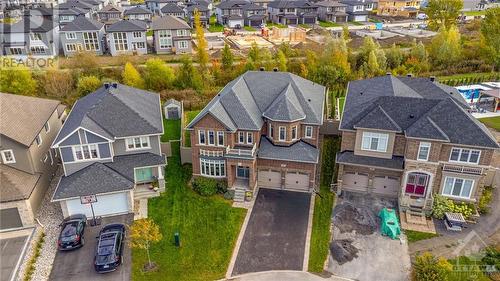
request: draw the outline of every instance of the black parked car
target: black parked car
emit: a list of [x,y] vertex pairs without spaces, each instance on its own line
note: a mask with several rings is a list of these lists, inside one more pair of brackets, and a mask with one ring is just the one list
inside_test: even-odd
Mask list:
[[61,224],[61,230],[58,241],[58,250],[70,250],[78,248],[84,246],[84,231],[86,224],[87,219],[85,215],[79,214],[65,218]]
[[102,228],[99,234],[95,258],[94,263],[95,269],[98,273],[102,273],[109,272],[116,270],[119,265],[122,264],[124,243],[125,237],[125,225],[121,224],[109,224]]

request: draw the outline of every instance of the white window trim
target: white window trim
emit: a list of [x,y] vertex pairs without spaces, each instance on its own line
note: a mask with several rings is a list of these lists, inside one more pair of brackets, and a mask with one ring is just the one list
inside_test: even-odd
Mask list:
[[[213,146],[217,145],[216,144],[216,135],[215,131],[211,130],[209,130],[207,131],[208,139],[208,145]],[[210,142],[210,134],[214,135],[213,136],[213,142]]]
[[[224,146],[224,132],[222,131],[217,131],[217,145],[220,146]],[[220,138],[221,135],[222,137],[222,143],[219,142]]]
[[247,132],[246,136],[246,140],[247,144],[253,144],[253,133],[251,132]]
[[[313,127],[311,126],[305,126],[305,133],[304,131],[305,138],[308,138],[309,139],[313,137]],[[310,135],[307,134],[309,128],[310,130]]]
[[[74,162],[84,162],[98,160],[96,159],[101,159],[100,156],[99,145],[97,144],[85,144],[83,145],[77,145],[71,146],[73,155],[73,158]],[[83,155],[83,148],[84,146],[88,146],[89,152],[90,154],[90,158],[88,159],[82,158],[84,159],[78,159],[76,155],[76,151],[75,149],[76,147],[80,147],[82,151],[82,157]],[[91,145],[95,145],[97,154],[97,157],[92,157],[92,153],[89,151],[91,151],[90,146],[93,146]]]
[[[203,130],[198,130],[198,144],[202,145],[206,145],[207,143],[207,135],[205,131]],[[204,142],[202,144],[201,140],[201,136],[203,133],[204,138]]]
[[39,147],[42,145],[43,141],[43,140],[40,134],[38,134],[35,138],[35,142],[37,142],[36,139],[38,138],[40,140],[38,144],[36,145]]
[[[451,147],[453,148],[450,150],[449,162],[459,163],[474,164],[479,164],[481,157],[481,150],[464,148],[455,147]],[[460,161],[461,155],[463,151],[464,150],[469,150],[470,152],[467,161]],[[472,154],[473,151],[475,151],[479,152],[477,160],[477,162],[470,162],[470,158]],[[453,160],[451,159],[452,155],[452,153],[454,149],[460,150],[459,151],[458,160]]]
[[[431,143],[427,142],[420,142],[419,147],[417,154],[417,160],[420,161],[428,161],[430,155],[431,147]],[[425,159],[421,159],[419,158],[420,154],[422,148],[427,148],[428,150]]]
[[268,136],[270,139],[274,139],[273,136],[272,132],[273,133],[274,133],[273,130],[274,129],[272,123],[269,123],[268,132]]
[[[286,127],[282,126],[279,126],[278,135],[279,142],[280,141],[286,141],[287,132],[286,131]],[[282,127],[284,130],[284,137],[282,140],[281,135],[281,131]]]
[[[125,145],[126,151],[133,151],[142,150],[151,149],[151,147],[150,138],[147,136],[135,136],[137,137],[126,138],[125,141]],[[140,140],[140,147],[136,147],[135,140],[137,138],[141,139]],[[146,146],[142,146],[143,141],[143,137],[147,139],[147,144]],[[129,148],[129,145],[131,141],[134,147],[133,148]]]
[[[238,144],[244,144],[245,142],[245,133],[243,132],[238,132]],[[243,141],[240,140],[244,139],[243,140]]]
[[[292,140],[297,140],[298,138],[298,128],[297,126],[293,126],[291,130]],[[293,134],[294,128],[295,130],[295,137]]]
[[[2,162],[5,164],[12,164],[16,163],[16,162],[13,150],[11,149],[6,149],[8,150],[4,150],[0,151],[1,156],[2,158]],[[10,153],[12,160],[8,161],[7,161],[5,153]]]
[[[226,161],[224,160],[212,160],[201,158],[200,159],[199,163],[200,167],[200,175],[205,176],[203,177],[220,178],[225,178],[226,176]],[[210,174],[212,173],[207,173],[206,168],[205,170],[202,166],[206,163],[208,163],[210,168],[210,164],[214,164],[214,175]],[[216,170],[215,166],[219,166],[219,175],[215,175]]]
[[[66,39],[69,40],[76,40],[77,38],[76,33],[74,32],[67,32],[66,35]],[[73,34],[74,36],[75,37],[71,37],[68,35]]]
[[[463,199],[470,199],[474,189],[475,184],[475,180],[471,179],[462,178],[449,176],[446,176],[444,181],[443,182],[442,190],[441,194],[444,196],[452,198]],[[471,188],[467,197],[462,196],[458,196],[450,194],[445,194],[444,192],[446,183],[449,178],[454,180],[453,181],[451,193],[453,190],[454,186],[457,179],[463,180],[463,182],[460,191],[460,195],[462,192],[462,190],[466,180],[471,181]]]
[[46,133],[50,132],[50,128],[51,130],[49,122],[46,122],[44,126],[45,131]]
[[[367,132],[363,132],[362,138],[361,141],[361,150],[368,151],[380,152],[384,153],[387,152],[389,139],[389,135],[388,134],[380,133]],[[375,138],[379,139],[378,140],[377,145],[377,149],[371,149],[371,140]],[[385,148],[380,148],[380,144],[381,144],[380,140],[385,138],[386,142],[385,143]],[[368,148],[365,148],[364,145],[365,139],[369,139]]]

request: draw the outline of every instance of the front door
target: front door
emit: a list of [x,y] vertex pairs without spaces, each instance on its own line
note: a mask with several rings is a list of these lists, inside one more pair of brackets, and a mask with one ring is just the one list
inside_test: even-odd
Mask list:
[[249,177],[249,167],[247,167],[237,166],[237,178],[241,178],[248,179]]
[[408,177],[405,190],[406,194],[424,197],[426,192],[426,188],[429,180],[429,176],[427,174],[419,173],[409,173]]
[[141,169],[136,169],[136,182],[142,182],[151,181],[152,179],[152,168],[139,168]]

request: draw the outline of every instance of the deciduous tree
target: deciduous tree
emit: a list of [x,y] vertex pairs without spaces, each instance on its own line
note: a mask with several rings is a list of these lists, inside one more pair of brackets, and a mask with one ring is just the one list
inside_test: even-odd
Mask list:
[[48,69],[43,76],[43,83],[42,85],[45,92],[49,97],[65,98],[70,95],[74,88],[74,80],[70,72],[66,71],[62,71],[57,69]]
[[439,28],[444,24],[447,29],[456,23],[456,20],[459,15],[460,11],[463,7],[463,0],[430,0],[427,7],[425,11],[428,17],[429,27],[435,30]]
[[397,68],[402,64],[404,57],[404,55],[400,47],[393,44],[390,49],[386,49],[385,53],[387,60],[387,67],[392,70]]
[[25,67],[12,67],[5,69],[0,70],[0,91],[7,93],[25,95],[36,95],[36,83],[32,76],[31,70]]
[[287,70],[287,65],[288,61],[284,53],[280,50],[278,50],[276,54],[276,64],[278,65],[278,69],[281,71],[286,72]]
[[452,266],[446,259],[442,258],[437,258],[427,252],[416,257],[412,273],[412,281],[447,281],[449,274],[452,270]]
[[234,60],[234,57],[232,52],[228,44],[225,44],[221,55],[222,65],[224,70],[228,70],[232,68]]
[[122,73],[122,79],[124,84],[133,87],[143,89],[145,85],[144,79],[143,79],[141,75],[133,65],[129,62],[127,62],[124,67],[124,69]]
[[199,11],[195,9],[194,16],[194,24],[196,35],[197,42],[196,51],[197,60],[199,64],[200,68],[202,72],[206,72],[208,70],[209,56],[207,51],[208,45],[207,41],[204,35],[204,31],[203,27],[201,23],[201,15]]
[[91,75],[87,76],[82,76],[78,79],[77,86],[77,91],[80,96],[83,96],[95,91],[96,90],[102,85],[101,81],[98,77]]
[[130,238],[129,243],[131,248],[142,249],[146,251],[148,260],[148,269],[153,267],[150,255],[150,250],[151,244],[159,242],[162,238],[159,226],[152,220],[148,218],[145,219],[141,219],[134,221],[130,228],[130,232],[129,236]]
[[164,63],[161,59],[157,58],[152,59],[148,59],[146,62],[145,79],[145,84],[147,89],[158,91],[165,90],[171,88],[172,84],[174,80],[174,73],[172,68]]
[[189,88],[194,89],[198,91],[201,91],[203,87],[203,84],[201,76],[197,69],[193,65],[190,57],[186,55],[181,58],[182,65],[179,67],[176,83],[177,87],[181,89],[185,89]]
[[449,29],[443,24],[439,30],[438,34],[433,38],[429,47],[429,54],[432,60],[432,64],[437,67],[441,67],[444,68],[456,63],[460,60],[461,56],[462,50],[460,39],[460,34],[457,27],[453,24]]
[[487,9],[485,17],[481,22],[481,32],[483,45],[486,52],[488,58],[492,60],[497,70],[500,70],[500,7]]

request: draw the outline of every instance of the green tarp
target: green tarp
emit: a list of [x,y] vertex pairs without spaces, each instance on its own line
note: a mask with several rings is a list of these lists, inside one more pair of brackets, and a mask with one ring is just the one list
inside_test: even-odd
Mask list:
[[381,230],[382,234],[388,236],[393,239],[398,239],[399,236],[401,232],[400,227],[397,216],[395,210],[391,209],[384,208],[379,212],[379,216],[381,219]]

